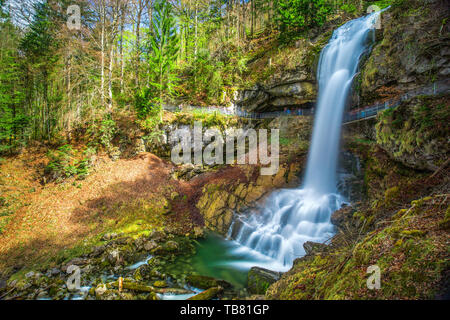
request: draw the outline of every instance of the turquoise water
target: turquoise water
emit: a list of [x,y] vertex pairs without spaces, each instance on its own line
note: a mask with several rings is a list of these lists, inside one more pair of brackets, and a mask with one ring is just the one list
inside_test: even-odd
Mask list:
[[178,279],[181,275],[190,273],[218,278],[229,282],[237,289],[243,289],[246,285],[248,272],[251,267],[256,265],[270,268],[273,261],[257,253],[243,247],[232,241],[226,240],[219,236],[211,234],[204,239],[197,242],[195,254],[190,256],[183,256],[179,257],[172,263],[165,267],[165,271]]

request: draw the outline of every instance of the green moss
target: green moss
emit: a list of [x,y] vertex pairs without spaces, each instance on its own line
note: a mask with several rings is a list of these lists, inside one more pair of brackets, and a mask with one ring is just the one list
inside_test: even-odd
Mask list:
[[[444,212],[435,203],[435,198],[422,200],[422,207],[414,206],[408,209],[409,215],[398,215],[394,222],[382,229],[368,234],[354,246],[349,245],[337,247],[328,254],[315,256],[308,259],[301,259],[296,262],[292,270],[287,273],[283,278],[269,288],[265,297],[279,299],[426,299],[434,297],[438,288],[438,284],[449,265],[445,247],[439,245],[439,238],[425,230],[420,222],[426,217],[431,220],[427,223],[426,228],[437,228],[439,219],[444,216]],[[369,290],[366,284],[368,275],[366,271],[370,265],[377,265],[381,272],[381,290]],[[419,224],[423,228],[416,228]]]

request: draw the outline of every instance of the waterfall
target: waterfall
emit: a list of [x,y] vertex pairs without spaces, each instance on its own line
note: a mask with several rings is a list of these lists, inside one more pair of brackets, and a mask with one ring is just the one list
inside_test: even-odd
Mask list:
[[294,259],[305,255],[303,245],[306,241],[325,242],[334,235],[334,227],[330,221],[331,214],[340,208],[345,200],[336,191],[336,176],[342,119],[353,79],[357,71],[360,58],[369,46],[369,37],[379,16],[379,12],[348,22],[335,31],[331,39],[321,53],[318,69],[319,94],[312,139],[303,186],[298,189],[280,190],[273,193],[267,198],[264,208],[258,208],[234,219],[227,236],[237,243],[237,251],[246,251],[253,255],[264,257],[264,265],[276,270],[284,271],[290,268]]

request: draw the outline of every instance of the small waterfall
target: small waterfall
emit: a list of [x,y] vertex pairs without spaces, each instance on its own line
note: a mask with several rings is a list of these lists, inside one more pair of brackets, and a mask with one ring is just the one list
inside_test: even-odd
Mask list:
[[379,14],[379,12],[349,22],[337,29],[321,54],[318,70],[319,93],[311,146],[309,151],[306,175],[301,189],[291,190],[280,190],[271,194],[265,202],[265,206],[234,219],[227,236],[239,244],[237,251],[247,250],[252,256],[259,255],[271,259],[271,263],[264,262],[264,266],[281,271],[289,269],[294,259],[304,255],[303,243],[307,241],[326,242],[334,233],[334,227],[330,222],[331,214],[340,208],[345,200],[336,191],[336,176],[342,119],[352,82],[357,70],[359,61],[364,52],[368,50],[369,38]]

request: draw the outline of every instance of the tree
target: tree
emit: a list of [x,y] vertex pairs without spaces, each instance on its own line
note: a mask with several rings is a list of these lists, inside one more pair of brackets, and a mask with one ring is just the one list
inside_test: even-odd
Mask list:
[[28,123],[28,118],[24,112],[23,105],[24,96],[23,91],[23,80],[22,76],[23,72],[21,66],[17,48],[19,33],[17,29],[11,23],[9,15],[1,10],[4,2],[0,0],[0,153],[12,148],[19,138],[24,138],[24,131]]
[[42,120],[43,128],[42,132],[48,138],[50,137],[52,124],[49,94],[50,76],[58,59],[57,50],[59,46],[56,35],[57,26],[55,19],[56,14],[52,9],[49,3],[46,0],[44,3],[35,3],[35,14],[29,30],[21,41],[20,45],[20,49],[26,54],[31,72],[33,73],[34,83],[41,88],[43,104],[42,108]]
[[171,4],[163,0],[159,0],[154,5],[153,23],[146,46],[148,57],[150,77],[149,90],[155,93],[159,103],[159,108],[160,118],[162,122],[162,107],[164,99],[173,96],[175,87],[177,80],[175,69],[179,48],[179,39],[177,33],[177,27]]
[[327,17],[331,11],[331,6],[324,0],[278,0],[278,20],[281,31],[284,35],[305,30],[306,29],[321,26],[325,23]]

